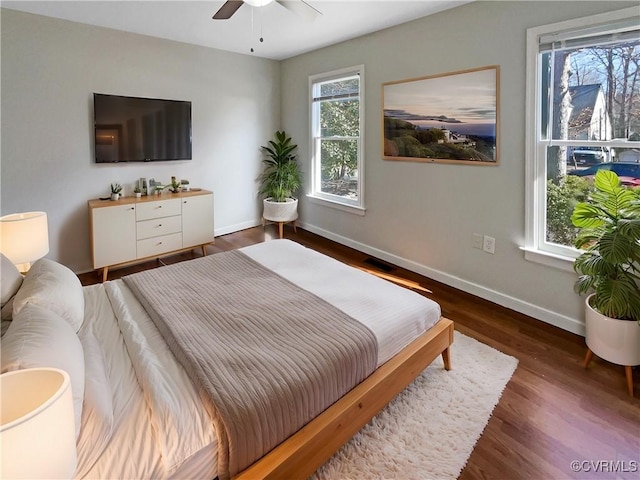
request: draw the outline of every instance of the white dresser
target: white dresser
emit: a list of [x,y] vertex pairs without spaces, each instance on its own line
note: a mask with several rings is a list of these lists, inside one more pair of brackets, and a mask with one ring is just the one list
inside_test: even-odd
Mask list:
[[140,198],[124,197],[117,201],[89,200],[91,242],[93,265],[95,269],[103,269],[102,280],[106,280],[110,268],[171,254],[201,246],[203,255],[207,254],[204,246],[214,242],[213,192],[202,190],[173,194],[169,193],[157,196],[148,196]]

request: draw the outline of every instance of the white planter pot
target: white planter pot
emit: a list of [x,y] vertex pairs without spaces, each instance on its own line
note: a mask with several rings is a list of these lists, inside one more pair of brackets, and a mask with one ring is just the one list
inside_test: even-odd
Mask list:
[[585,320],[586,326],[586,343],[590,350],[598,357],[619,365],[631,366],[640,365],[640,325],[635,321],[613,319],[599,313],[591,307],[590,302],[592,294],[586,300]]
[[296,220],[298,217],[297,209],[298,205],[298,200],[294,198],[287,198],[285,202],[277,202],[273,201],[269,198],[263,200],[263,219],[274,222],[290,222]]
[[117,193],[112,193],[111,196],[111,200],[116,201],[119,199],[119,194]]

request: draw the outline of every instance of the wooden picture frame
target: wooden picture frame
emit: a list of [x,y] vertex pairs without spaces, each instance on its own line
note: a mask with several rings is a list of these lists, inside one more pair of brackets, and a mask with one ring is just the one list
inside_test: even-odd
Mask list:
[[493,65],[484,67],[405,80],[382,83],[383,116],[382,120],[383,160],[482,165],[499,165],[499,66]]

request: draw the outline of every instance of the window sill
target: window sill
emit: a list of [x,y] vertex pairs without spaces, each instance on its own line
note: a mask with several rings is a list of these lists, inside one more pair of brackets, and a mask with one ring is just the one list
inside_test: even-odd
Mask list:
[[365,216],[366,210],[364,207],[356,206],[349,205],[317,197],[309,194],[306,198],[312,203],[336,209],[349,213],[361,216]]
[[571,257],[551,253],[528,247],[520,247],[520,249],[524,251],[525,259],[532,262],[541,264],[565,271],[570,272],[574,272],[573,266],[575,259]]

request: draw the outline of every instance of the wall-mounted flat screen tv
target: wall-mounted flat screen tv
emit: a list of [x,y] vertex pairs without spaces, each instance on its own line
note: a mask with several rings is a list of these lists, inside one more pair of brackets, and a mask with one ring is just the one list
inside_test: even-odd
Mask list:
[[191,101],[182,101],[131,97],[94,93],[95,157],[96,163],[192,160],[191,123]]

